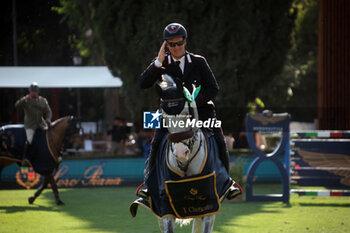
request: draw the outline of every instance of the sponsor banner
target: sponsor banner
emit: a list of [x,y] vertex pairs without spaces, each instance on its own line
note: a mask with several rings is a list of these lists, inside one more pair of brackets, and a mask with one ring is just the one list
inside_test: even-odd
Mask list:
[[[67,187],[87,187],[112,186],[125,185],[131,182],[139,183],[143,182],[143,174],[145,166],[145,158],[135,158],[127,159],[117,158],[115,159],[98,159],[76,160],[63,161],[55,175],[58,186],[62,188]],[[1,175],[0,188],[24,188],[31,189],[39,187],[44,178],[36,173],[30,168],[21,168],[15,163],[2,169]],[[268,182],[274,181],[272,182],[280,181],[280,176],[277,168],[274,164],[266,162],[268,163],[262,163],[256,173],[259,181]],[[244,155],[246,156],[231,157],[232,164],[237,158],[244,164],[243,169],[244,176],[246,175],[250,164],[256,157]],[[278,158],[282,161],[283,161],[283,158]]]
[[[96,159],[63,161],[55,175],[55,179],[58,187],[89,187],[112,186],[118,186],[130,182],[143,182],[143,173],[145,165],[145,158],[134,158],[132,159]],[[1,177],[1,180],[7,183],[17,183],[19,187],[23,187],[27,189],[36,188],[43,182],[43,176],[37,173],[31,168],[20,168],[17,164],[13,164],[3,169]]]

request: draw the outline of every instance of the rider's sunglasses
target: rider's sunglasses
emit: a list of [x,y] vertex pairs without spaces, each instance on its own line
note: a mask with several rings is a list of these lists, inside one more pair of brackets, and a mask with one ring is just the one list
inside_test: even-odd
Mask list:
[[167,44],[171,47],[175,47],[176,45],[180,47],[181,46],[185,43],[185,39],[177,42],[171,42],[167,41]]

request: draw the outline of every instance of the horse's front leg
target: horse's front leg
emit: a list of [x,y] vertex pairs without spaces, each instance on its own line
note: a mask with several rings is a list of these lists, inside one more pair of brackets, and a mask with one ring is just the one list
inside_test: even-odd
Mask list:
[[33,204],[33,203],[38,196],[40,196],[40,195],[45,188],[46,188],[49,182],[49,176],[45,176],[44,178],[44,182],[42,184],[37,190],[34,195],[34,196],[29,197],[28,200],[29,204]]
[[55,199],[57,205],[65,205],[65,203],[64,202],[60,200],[57,186],[56,182],[54,178],[53,174],[54,173],[50,174],[49,179],[49,183],[50,181],[51,186]]
[[175,219],[174,217],[167,217],[163,219],[160,219],[158,220],[159,226],[162,232],[165,233],[174,233]]
[[194,218],[193,220],[192,229],[192,233],[202,233],[202,218]]
[[211,233],[213,230],[213,228],[215,220],[215,215],[210,215],[212,216],[207,216],[202,218],[202,232],[205,233]]

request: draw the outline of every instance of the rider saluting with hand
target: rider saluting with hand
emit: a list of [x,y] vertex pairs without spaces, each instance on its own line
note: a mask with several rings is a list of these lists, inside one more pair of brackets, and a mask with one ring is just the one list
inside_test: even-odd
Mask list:
[[15,105],[16,108],[23,108],[25,116],[24,117],[24,126],[27,138],[27,141],[25,142],[23,155],[22,166],[27,166],[29,165],[26,157],[33,139],[35,132],[36,128],[46,129],[51,122],[52,114],[51,110],[46,99],[46,98],[39,96],[39,87],[37,83],[33,82],[29,88],[29,94],[28,94],[17,101]]
[[[192,83],[196,86],[202,85],[200,91],[196,99],[196,104],[198,109],[199,119],[204,121],[209,118],[215,118],[216,114],[212,101],[218,93],[219,87],[215,78],[205,58],[201,56],[190,53],[185,50],[185,47],[187,43],[187,31],[181,24],[175,23],[171,23],[165,27],[163,34],[164,41],[160,49],[157,57],[140,76],[139,81],[141,88],[151,88],[157,81],[161,80],[161,74],[167,74],[170,76],[179,78],[185,87],[191,91],[192,91]],[[214,135],[219,147],[220,154],[220,158],[227,170],[229,170],[229,157],[225,142],[224,136],[221,128],[212,128]],[[156,154],[160,143],[167,131],[165,128],[157,130],[153,139],[148,165],[148,169],[151,170],[155,163]],[[169,52],[164,51],[167,46]]]

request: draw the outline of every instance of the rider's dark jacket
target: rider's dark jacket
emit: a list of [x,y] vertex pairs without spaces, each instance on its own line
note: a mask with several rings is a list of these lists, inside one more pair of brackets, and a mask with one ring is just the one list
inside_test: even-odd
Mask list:
[[158,68],[153,61],[141,75],[139,79],[139,83],[142,88],[149,88],[153,86],[157,81],[161,81],[161,74],[167,74],[172,77],[178,78],[182,81],[184,86],[192,93],[192,84],[198,87],[201,84],[201,89],[196,99],[197,108],[198,108],[199,119],[204,120],[215,117],[215,112],[214,108],[213,103],[209,101],[214,99],[218,92],[219,87],[215,78],[205,58],[201,56],[186,52],[185,53],[185,60],[184,73],[183,73],[170,54],[166,54],[164,62],[162,63],[162,67]]

